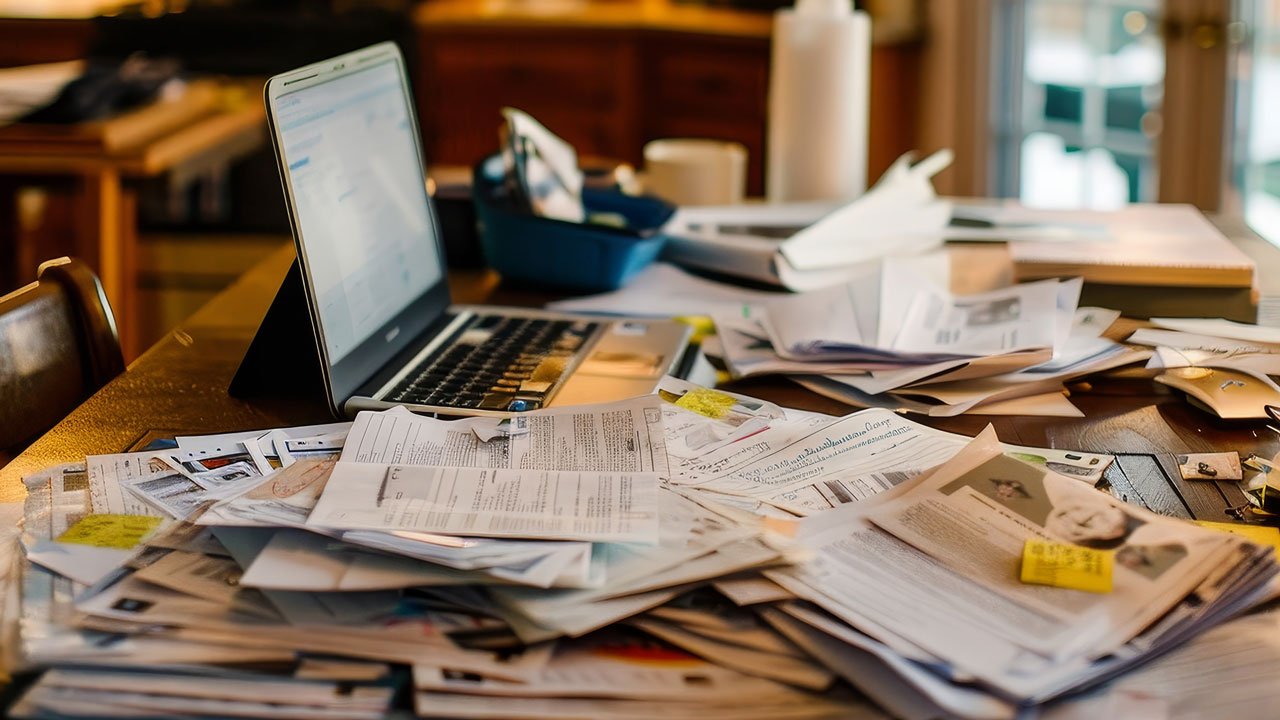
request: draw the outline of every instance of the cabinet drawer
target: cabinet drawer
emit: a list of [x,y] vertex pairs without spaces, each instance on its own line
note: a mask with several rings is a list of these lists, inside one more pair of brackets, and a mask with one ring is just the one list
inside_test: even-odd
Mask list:
[[646,54],[646,90],[661,108],[677,108],[681,114],[762,120],[766,111],[769,52],[766,41],[753,44],[701,41],[696,46],[690,43],[664,42],[652,45]]
[[526,109],[530,106],[564,103],[585,111],[614,109],[622,102],[622,93],[632,87],[626,78],[631,72],[627,49],[616,43],[605,43],[576,37],[572,41],[512,34],[508,36],[426,36],[424,51],[431,73],[424,81],[430,84],[425,90],[445,105],[478,98]]

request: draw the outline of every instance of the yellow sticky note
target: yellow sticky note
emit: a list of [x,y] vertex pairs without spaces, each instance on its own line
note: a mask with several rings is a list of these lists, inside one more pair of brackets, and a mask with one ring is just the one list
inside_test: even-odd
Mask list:
[[70,543],[124,549],[129,549],[136,545],[160,524],[162,517],[109,514],[91,514],[83,518],[57,538],[58,542]]
[[1274,527],[1207,521],[1195,521],[1197,525],[1211,529],[1240,535],[1257,544],[1274,548],[1279,561],[1280,559],[1280,529]]
[[1099,593],[1111,593],[1114,563],[1114,552],[1040,540],[1027,540],[1024,546],[1020,578],[1023,583],[1040,584]]
[[675,405],[699,414],[716,419],[724,417],[736,401],[733,396],[713,390],[701,388],[696,388],[688,391],[676,401]]
[[691,343],[700,344],[705,337],[716,333],[716,329],[713,321],[709,316],[676,316],[671,319],[691,326],[693,330],[690,340]]

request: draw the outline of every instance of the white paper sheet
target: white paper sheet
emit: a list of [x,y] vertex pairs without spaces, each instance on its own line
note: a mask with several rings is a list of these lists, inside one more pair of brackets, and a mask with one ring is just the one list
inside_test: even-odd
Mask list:
[[548,303],[546,308],[561,311],[647,316],[705,316],[716,310],[730,311],[745,303],[757,302],[779,296],[779,292],[755,290],[703,278],[666,263],[656,262],[631,279],[625,287],[610,292]]
[[[68,463],[51,467],[23,478],[26,494],[24,500],[20,505],[24,531],[38,538],[49,540],[58,537],[85,515],[95,511],[87,470],[84,463]],[[11,526],[16,534],[16,526]]]
[[464,584],[477,581],[478,575],[408,558],[344,548],[332,539],[305,531],[283,529],[278,531],[244,571],[239,581],[240,586],[269,589],[331,592],[380,590],[411,587]]
[[357,463],[550,470],[598,470],[616,472],[656,472],[665,477],[668,471],[663,439],[661,401],[653,394],[614,403],[556,408],[531,412],[521,415],[526,432],[499,436],[485,443],[477,433],[475,428],[490,429],[493,423],[487,418],[446,421],[414,415],[401,407],[382,412],[360,412],[350,432],[340,460]]
[[299,527],[303,525],[319,497],[336,462],[336,456],[322,457],[317,456],[298,461],[249,486],[241,493],[218,502],[194,521],[202,525]]
[[1158,327],[1189,333],[1243,341],[1273,344],[1280,344],[1280,329],[1236,322],[1218,318],[1151,318],[1151,322]]
[[163,515],[158,509],[147,504],[126,489],[126,483],[175,472],[162,461],[157,459],[154,452],[131,453],[89,456],[86,461],[93,511],[100,514]]
[[671,491],[664,489],[659,493],[662,520],[659,544],[655,546],[611,543],[596,545],[592,563],[603,565],[605,582],[597,588],[548,592],[516,587],[494,587],[489,590],[496,601],[549,632],[551,637],[564,633],[579,634],[648,609],[669,599],[664,589],[685,583],[724,575],[777,557],[776,551],[749,545],[717,558],[716,552],[755,537],[760,530],[742,528]]
[[[513,682],[488,678],[459,678],[448,666],[438,667],[423,664],[414,666],[414,684],[416,689],[528,698],[565,696],[681,700],[705,702],[764,702],[791,696],[796,691],[782,684],[752,677],[671,648],[664,648],[668,662],[654,663],[649,653],[653,644],[645,638],[625,632],[606,631],[591,637],[561,641],[544,667],[525,682]],[[689,682],[689,675],[695,675],[702,680]]]
[[826,615],[795,603],[787,602],[775,607],[761,608],[761,616],[896,716],[913,720],[932,720],[947,713],[972,720],[1012,720],[1016,712],[1015,706],[976,688],[951,683],[927,669],[925,665],[913,662],[881,643]]
[[435,467],[338,462],[307,522],[307,526],[331,529],[406,530],[467,536],[652,543],[657,541],[658,521],[657,502],[658,474],[642,473]]
[[[900,351],[922,353],[949,353],[967,355],[987,355],[1034,347],[1053,347],[1064,340],[1075,305],[1066,310],[1067,324],[1064,329],[1058,321],[1059,281],[1047,280],[964,297],[926,290],[917,293],[890,347]],[[1079,283],[1074,281],[1077,297]]]
[[736,443],[703,456],[687,475],[672,480],[691,487],[766,499],[788,506],[817,510],[865,498],[950,459],[967,442],[967,438],[927,428],[888,411],[872,408],[810,430],[807,434],[773,444],[763,439],[741,447]]
[[790,655],[764,651],[734,643],[727,639],[714,639],[693,631],[677,623],[662,621],[646,615],[626,621],[631,625],[685,650],[722,666],[745,674],[769,679],[812,690],[823,690],[830,686],[835,677],[828,670],[810,660]]
[[[219,434],[191,436],[176,436],[175,440],[181,450],[189,452],[220,453],[234,447],[236,443],[242,443],[260,437],[269,430],[252,430]],[[290,438],[302,438],[343,433],[350,427],[351,422],[340,422],[282,428],[271,431],[281,433]]]
[[26,555],[28,560],[83,585],[92,585],[113,572],[127,559],[133,554],[131,550],[65,543],[33,538],[26,545]]
[[942,243],[942,231],[950,220],[951,203],[935,196],[931,183],[932,176],[951,163],[952,155],[949,150],[941,150],[913,165],[909,154],[899,158],[872,188],[859,198],[799,232],[783,243],[780,251],[795,268],[803,270],[850,264],[893,253],[916,252]]

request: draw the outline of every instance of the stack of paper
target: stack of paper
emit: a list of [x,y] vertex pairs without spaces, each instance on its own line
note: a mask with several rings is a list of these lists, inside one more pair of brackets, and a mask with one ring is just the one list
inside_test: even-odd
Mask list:
[[[84,465],[60,467],[28,479],[22,651],[25,664],[77,667],[46,676],[20,706],[29,713],[76,713],[95,704],[123,713],[146,710],[170,714],[269,715],[258,699],[272,687],[297,684],[295,716],[377,717],[385,710],[391,694],[382,681],[365,684],[370,690],[322,707],[325,688],[295,679],[266,677],[226,665],[277,663],[294,670],[294,658],[341,657],[416,666],[421,677],[429,665],[502,683],[534,683],[532,673],[551,658],[555,638],[583,635],[674,599],[698,582],[783,562],[785,553],[764,543],[760,527],[742,527],[659,485],[669,474],[660,398],[651,396],[620,403],[543,411],[509,419],[435,420],[400,411],[362,414],[355,423],[177,440],[177,448],[88,458]],[[639,649],[676,659],[670,685],[685,675],[710,676],[719,685],[715,692],[620,694],[601,684],[598,702],[573,711],[594,715],[601,706],[697,716],[703,709],[725,713],[750,676],[710,665],[651,638]],[[756,688],[763,718],[778,710],[796,717],[831,717],[857,705],[854,699],[777,686]],[[422,684],[418,702],[423,715],[466,716],[469,694]],[[631,639],[562,647],[571,657],[603,657],[637,643]],[[208,694],[198,675],[232,675],[244,691]],[[647,661],[629,668],[635,682],[648,678]],[[549,698],[555,682],[527,693]],[[563,717],[554,704],[543,717]],[[77,674],[85,664],[104,671]],[[184,672],[164,675],[175,662]]]
[[[666,378],[658,394],[610,404],[548,409],[512,417],[441,421],[398,410],[362,414],[352,423],[178,439],[174,447],[90,458],[28,477],[21,537],[0,537],[0,626],[11,669],[46,670],[10,711],[14,717],[192,716],[373,718],[410,703],[418,716],[460,718],[825,718],[961,716],[1000,718],[1121,671],[1256,603],[1276,572],[1273,554],[1246,540],[1129,508],[1093,488],[1113,459],[1105,455],[1000,445],[990,433],[973,442],[874,408],[837,419]],[[1047,539],[1105,555],[1086,579],[1113,588],[1106,595],[1016,581],[1023,542]],[[1035,581],[1056,580],[1055,567],[1022,565]]]
[[[877,654],[942,708],[958,714],[974,714],[973,695],[1018,705],[1036,704],[1110,677],[1259,602],[1277,571],[1275,553],[1232,534],[1201,528],[1127,505],[1051,471],[1005,456],[989,430],[933,473],[878,497],[796,524],[797,538],[816,553],[814,560],[765,573],[771,580],[823,610],[788,604],[780,609],[801,621],[859,649]],[[1032,545],[1051,547],[1048,557],[1027,552]]]
[[789,374],[806,387],[851,404],[946,416],[967,412],[1026,414],[1079,414],[1062,397],[1064,380],[1142,360],[1150,355],[1100,337],[1118,314],[1094,308],[1077,308],[1080,281],[1046,280],[974,295],[956,296],[941,289],[935,260],[887,260],[859,281],[715,313],[720,349],[730,370],[738,377],[769,373]]

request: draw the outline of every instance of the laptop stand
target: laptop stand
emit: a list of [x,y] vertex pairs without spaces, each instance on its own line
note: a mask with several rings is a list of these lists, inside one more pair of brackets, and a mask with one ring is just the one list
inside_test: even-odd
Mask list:
[[303,288],[299,265],[295,258],[228,388],[230,396],[244,398],[279,397],[312,399],[328,407],[321,365]]

